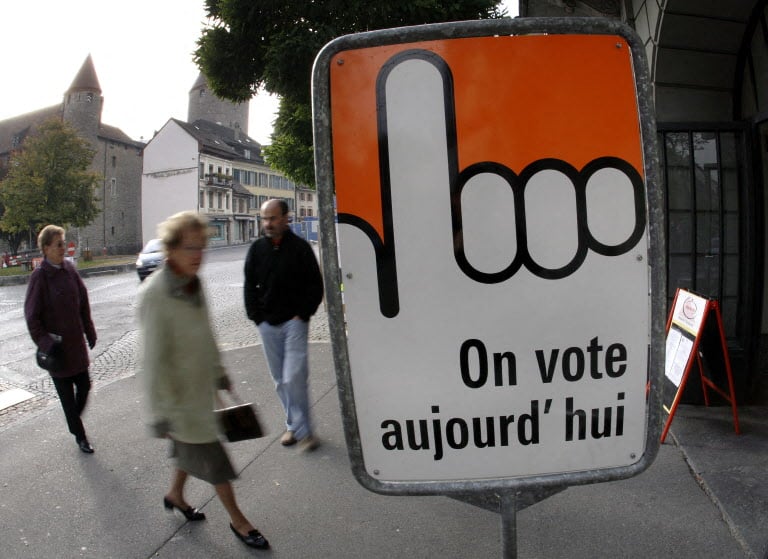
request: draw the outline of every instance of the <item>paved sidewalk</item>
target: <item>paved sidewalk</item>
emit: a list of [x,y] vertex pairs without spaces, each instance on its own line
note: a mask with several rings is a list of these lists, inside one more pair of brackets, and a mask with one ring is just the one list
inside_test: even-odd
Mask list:
[[[139,380],[131,376],[97,387],[84,418],[96,454],[81,454],[68,433],[57,401],[0,432],[0,517],[2,558],[83,558],[106,559],[262,557],[287,558],[406,558],[479,559],[502,557],[499,515],[446,497],[398,497],[377,495],[362,488],[351,474],[343,435],[330,344],[313,342],[310,347],[312,402],[317,431],[324,444],[314,453],[304,454],[281,446],[282,415],[259,345],[224,353],[225,361],[241,398],[255,402],[268,431],[266,438],[227,446],[241,477],[234,485],[241,507],[271,542],[271,551],[249,550],[230,533],[226,514],[210,486],[193,479],[188,485],[188,500],[206,512],[207,522],[189,524],[163,512],[162,497],[169,484],[170,468],[165,441],[150,438],[142,421],[143,397]],[[517,513],[517,549],[519,558],[767,558],[768,506],[764,495],[768,484],[768,441],[764,408],[742,410],[743,435],[737,437],[720,409],[685,408],[678,412],[671,433],[653,465],[645,473],[627,480],[571,488]]]

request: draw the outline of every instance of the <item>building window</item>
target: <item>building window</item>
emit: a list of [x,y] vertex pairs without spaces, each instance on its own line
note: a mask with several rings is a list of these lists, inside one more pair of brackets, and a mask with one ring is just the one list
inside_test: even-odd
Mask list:
[[300,195],[300,200],[303,201],[305,200],[305,196],[304,192],[301,192]]
[[245,149],[244,152],[244,158],[247,159],[251,159],[251,152],[249,149]]
[[116,166],[116,156],[113,155],[111,158],[111,164],[114,169]]
[[204,208],[205,202],[204,190],[200,190],[199,195],[199,206],[200,208]]
[[222,193],[219,192],[217,195],[218,209],[222,209]]
[[227,194],[225,196],[225,206],[228,211],[230,207],[230,196],[231,195]]
[[307,201],[311,202],[313,198],[312,193],[307,193]]
[[110,181],[110,188],[111,194],[114,198],[115,197],[117,192],[117,183],[116,178],[111,178]]
[[308,208],[307,211],[307,216],[312,218],[313,214],[312,208]]
[[204,163],[200,163],[199,170],[199,178],[202,179],[203,179],[205,174],[204,171],[205,168]]
[[213,193],[214,192],[210,191],[208,193],[208,207],[209,209],[213,209],[214,207],[214,202]]

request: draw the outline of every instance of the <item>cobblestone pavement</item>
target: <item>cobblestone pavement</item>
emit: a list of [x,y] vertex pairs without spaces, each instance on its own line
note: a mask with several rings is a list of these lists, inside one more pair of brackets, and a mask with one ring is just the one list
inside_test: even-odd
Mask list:
[[[222,352],[261,344],[257,328],[246,316],[242,303],[242,260],[233,260],[213,263],[203,268],[202,274],[217,340]],[[92,359],[90,371],[94,391],[106,384],[135,374],[139,336],[135,324],[114,340]],[[0,392],[16,388],[22,388],[33,394],[33,398],[0,411],[0,430],[4,430],[16,422],[43,410],[52,403],[59,403],[51,378],[44,376],[23,386],[0,378]],[[316,315],[311,319],[309,336],[310,342],[329,341],[328,318],[322,303]],[[120,303],[119,312],[135,314],[136,297],[130,297]]]

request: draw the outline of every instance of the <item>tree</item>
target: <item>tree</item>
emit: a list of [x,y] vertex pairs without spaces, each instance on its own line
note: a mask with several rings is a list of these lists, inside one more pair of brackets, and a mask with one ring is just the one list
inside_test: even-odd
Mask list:
[[10,158],[7,169],[7,174],[0,182],[0,229],[8,241],[29,235],[34,237],[40,226],[47,224],[81,227],[90,223],[99,213],[95,188],[102,176],[89,170],[95,151],[86,140],[80,137],[74,128],[58,119],[51,119],[41,124],[37,129]]
[[498,8],[499,0],[456,0],[449,2],[437,0],[205,0],[210,23],[202,32],[194,55],[195,60],[216,96],[236,102],[247,102],[261,88],[280,97],[280,107],[275,121],[271,144],[265,151],[271,165],[299,183],[314,185],[314,174],[312,142],[311,83],[312,65],[317,54],[324,45],[339,36],[363,31],[429,23],[502,17],[505,13]]

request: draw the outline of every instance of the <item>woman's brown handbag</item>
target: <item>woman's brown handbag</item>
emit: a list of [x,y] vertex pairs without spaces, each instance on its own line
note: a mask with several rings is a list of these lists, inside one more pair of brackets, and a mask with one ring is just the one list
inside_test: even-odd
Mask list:
[[[230,393],[232,399],[236,401],[236,405],[215,410],[216,416],[222,432],[229,442],[235,442],[263,437],[264,433],[259,422],[254,406],[250,403],[240,403],[238,398],[232,393]],[[221,399],[217,397],[221,406]]]

